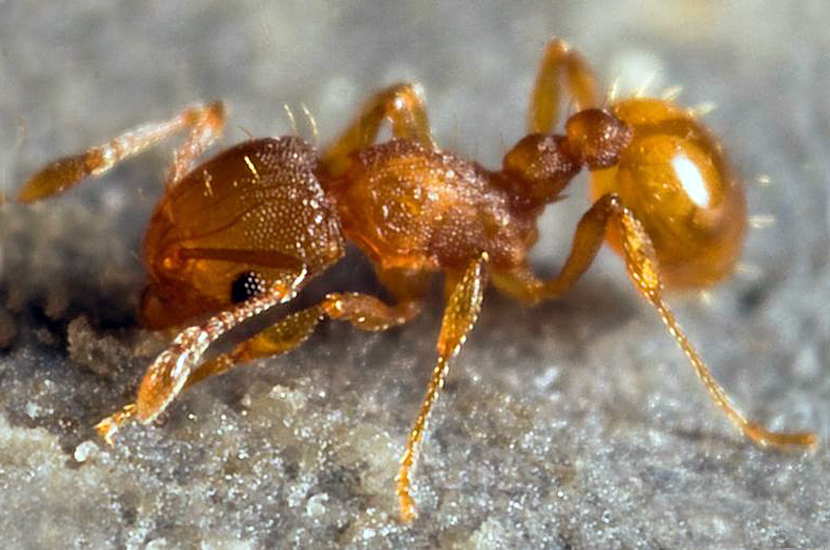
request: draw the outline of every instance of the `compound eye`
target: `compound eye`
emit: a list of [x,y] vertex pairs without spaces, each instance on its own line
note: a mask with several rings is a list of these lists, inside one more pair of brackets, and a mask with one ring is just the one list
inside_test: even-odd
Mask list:
[[267,286],[267,281],[259,273],[252,271],[247,271],[239,274],[231,285],[231,301],[234,303],[241,303],[248,299],[265,291]]

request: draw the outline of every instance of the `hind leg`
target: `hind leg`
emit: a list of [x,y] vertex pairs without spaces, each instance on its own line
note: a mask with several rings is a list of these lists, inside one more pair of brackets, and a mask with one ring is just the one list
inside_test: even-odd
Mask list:
[[770,432],[757,423],[748,419],[733,406],[727,393],[711,375],[703,360],[682,330],[662,296],[663,287],[652,243],[641,224],[622,203],[617,195],[609,194],[599,199],[580,220],[575,235],[571,253],[558,276],[549,281],[539,281],[528,269],[521,269],[511,273],[503,273],[494,275],[494,282],[501,289],[531,303],[560,296],[573,286],[592,263],[602,243],[609,225],[616,226],[621,237],[624,259],[629,277],[639,292],[656,310],[667,330],[686,356],[690,364],[716,404],[743,433],[747,437],[760,446],[786,447],[791,446],[812,446],[815,442],[814,434],[807,432]]

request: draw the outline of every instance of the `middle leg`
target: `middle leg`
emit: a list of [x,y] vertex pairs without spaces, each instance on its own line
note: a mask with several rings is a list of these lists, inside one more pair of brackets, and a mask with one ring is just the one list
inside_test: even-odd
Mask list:
[[410,475],[415,466],[419,449],[427,427],[427,421],[433,406],[444,383],[449,367],[449,362],[460,350],[468,333],[473,327],[479,314],[487,279],[488,254],[482,253],[479,257],[472,261],[466,270],[454,285],[447,300],[437,345],[438,359],[433,371],[421,408],[408,437],[397,480],[397,488],[400,504],[402,521],[407,522],[415,519],[416,511],[410,492]]

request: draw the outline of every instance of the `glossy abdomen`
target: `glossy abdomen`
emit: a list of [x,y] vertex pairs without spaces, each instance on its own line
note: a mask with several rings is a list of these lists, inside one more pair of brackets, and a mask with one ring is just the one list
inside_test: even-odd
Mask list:
[[[595,198],[615,191],[643,224],[655,247],[663,280],[667,287],[677,289],[700,288],[711,285],[732,273],[742,249],[747,221],[743,186],[724,156],[720,146],[704,127],[686,111],[664,101],[649,99],[631,99],[616,103],[611,108],[614,114],[633,128],[634,136],[628,148],[622,153],[618,166],[592,173],[592,193]],[[612,245],[619,250],[619,238],[612,230],[608,235]]]

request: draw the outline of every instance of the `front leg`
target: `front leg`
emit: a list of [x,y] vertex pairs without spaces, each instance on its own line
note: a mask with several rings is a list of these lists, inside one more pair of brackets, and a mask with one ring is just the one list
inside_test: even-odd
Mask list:
[[[349,322],[355,327],[369,331],[380,331],[406,323],[420,312],[420,302],[412,300],[390,306],[371,296],[358,293],[335,293],[327,296],[321,303],[294,313],[239,344],[230,351],[199,364],[199,359],[207,346],[213,339],[212,326],[225,322],[228,315],[234,316],[233,310],[215,317],[205,325],[188,329],[180,334],[171,348],[161,354],[147,372],[141,386],[136,402],[100,422],[95,428],[111,444],[118,429],[133,417],[146,424],[163,411],[175,396],[203,379],[223,373],[234,367],[248,363],[258,358],[285,353],[301,345],[313,332],[316,326],[325,318]],[[251,302],[266,295],[261,295],[242,303],[245,313],[253,307]]]
[[211,317],[204,324],[192,326],[180,332],[170,347],[159,355],[147,371],[141,383],[135,403],[129,405],[98,423],[94,428],[112,445],[114,434],[125,422],[134,417],[145,425],[158,417],[184,388],[188,380],[196,370],[207,348],[220,337],[251,317],[258,315],[275,306],[293,299],[306,277],[307,271],[304,267],[289,284],[277,283],[263,293],[253,297],[240,304]]
[[321,303],[293,313],[233,348],[231,352],[220,355],[202,365],[192,373],[185,386],[187,388],[208,377],[225,372],[233,367],[247,363],[259,358],[281,354],[293,350],[309,338],[318,324],[325,318],[347,322],[364,331],[381,331],[407,323],[420,312],[421,306],[420,301],[406,301],[390,306],[372,296],[359,293],[334,293],[328,295]]

